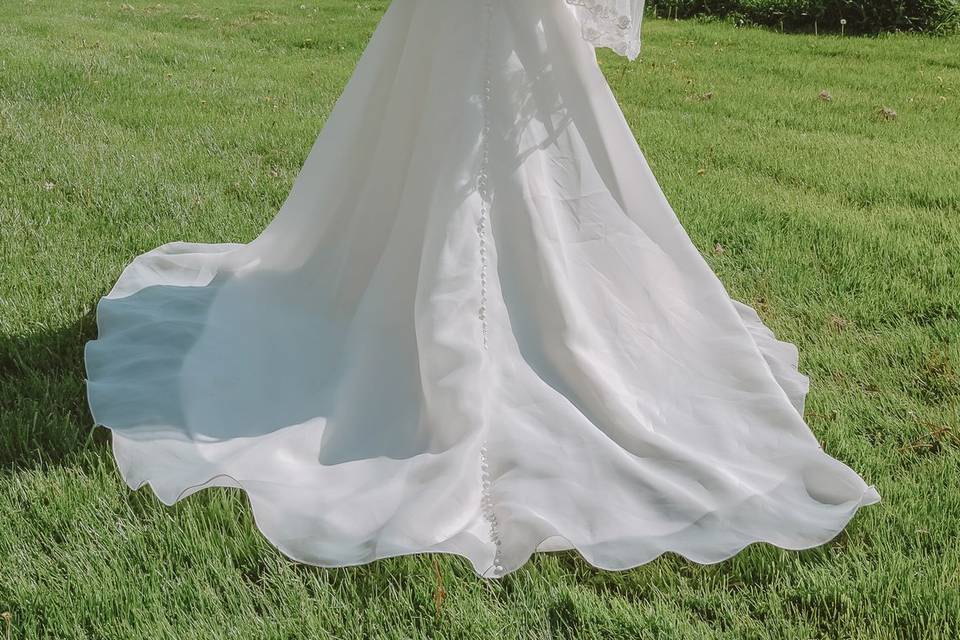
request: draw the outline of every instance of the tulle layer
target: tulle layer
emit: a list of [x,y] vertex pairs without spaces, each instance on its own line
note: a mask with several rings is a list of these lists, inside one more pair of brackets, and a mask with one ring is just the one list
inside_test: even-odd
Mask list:
[[595,566],[622,570],[672,550],[698,562],[716,562],[759,540],[796,550],[825,542],[841,530],[859,507],[880,498],[853,470],[823,452],[801,417],[808,380],[798,372],[796,348],[775,338],[751,308],[732,301],[686,236],[655,182],[567,5],[548,0],[493,4],[492,23],[485,30],[482,2],[393,2],[276,219],[250,244],[167,244],[134,260],[98,307],[99,338],[86,346],[88,397],[95,421],[112,429],[117,466],[131,488],[147,484],[168,504],[208,486],[237,486],[247,492],[258,527],[284,554],[322,567],[349,565],[402,554],[442,551],[465,556],[481,576],[500,576],[519,568],[535,550],[576,549]]

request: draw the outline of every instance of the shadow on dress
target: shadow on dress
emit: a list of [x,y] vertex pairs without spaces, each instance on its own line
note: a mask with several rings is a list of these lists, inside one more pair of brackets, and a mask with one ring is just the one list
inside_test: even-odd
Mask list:
[[[293,271],[252,270],[243,274],[220,272],[207,286],[149,286],[123,298],[105,298],[97,306],[102,338],[87,345],[86,356],[92,412],[97,422],[138,441],[183,440],[206,444],[264,437],[287,428],[309,423],[316,436],[318,463],[328,465],[373,458],[405,459],[436,450],[437,442],[430,440],[422,427],[416,398],[422,393],[419,379],[403,365],[409,359],[400,353],[417,347],[396,339],[358,353],[352,335],[357,328],[353,315],[334,316],[336,287],[313,276],[318,266],[309,262]],[[408,415],[398,413],[397,407],[409,407]]]

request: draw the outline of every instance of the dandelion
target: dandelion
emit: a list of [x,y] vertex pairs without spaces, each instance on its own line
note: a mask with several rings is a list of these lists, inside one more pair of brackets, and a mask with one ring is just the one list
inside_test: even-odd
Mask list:
[[841,29],[841,35],[843,36],[845,31],[845,27],[847,23],[847,20],[843,17],[840,21]]

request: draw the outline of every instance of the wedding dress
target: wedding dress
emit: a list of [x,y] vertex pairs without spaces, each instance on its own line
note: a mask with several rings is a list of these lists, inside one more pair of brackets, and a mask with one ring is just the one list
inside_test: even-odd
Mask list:
[[760,540],[794,550],[821,544],[838,534],[858,508],[880,498],[853,470],[825,453],[801,417],[808,380],[797,371],[796,349],[775,339],[752,309],[732,300],[691,243],[661,192],[596,62],[594,46],[608,46],[633,59],[638,49],[642,0],[393,0],[274,221],[250,244],[168,243],[133,260],[98,306],[99,337],[85,348],[89,402],[96,423],[110,428],[119,471],[132,489],[147,484],[168,504],[208,486],[232,486],[247,492],[257,526],[282,552],[299,561],[324,566],[352,565],[401,554],[440,552],[462,555],[482,576],[499,577],[517,569],[537,550],[575,549],[595,567],[624,570],[669,551],[701,563],[717,562]]

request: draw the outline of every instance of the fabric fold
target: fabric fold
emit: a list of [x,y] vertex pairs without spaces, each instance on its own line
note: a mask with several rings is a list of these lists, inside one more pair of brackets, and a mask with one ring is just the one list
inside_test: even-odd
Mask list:
[[397,0],[390,5],[274,221],[249,244],[168,243],[134,259],[98,306],[98,338],[85,349],[88,400],[95,422],[111,429],[118,468],[131,488],[148,485],[167,505],[212,485],[239,488],[248,495],[257,526],[282,552],[299,561],[325,566],[355,565],[405,553],[442,552],[464,556],[480,576],[499,577],[517,569],[537,550],[574,548],[598,568],[624,569],[673,551],[698,562],[717,562],[760,540],[795,550],[828,541],[861,507],[880,498],[853,470],[823,452],[801,415],[809,381],[797,370],[797,348],[776,338],[752,309],[732,300],[688,238],[661,192],[596,63],[592,42],[582,39],[585,11],[604,5],[626,14],[591,12],[592,20],[632,17],[621,44],[629,52],[642,3],[616,1],[574,7],[558,0]]

